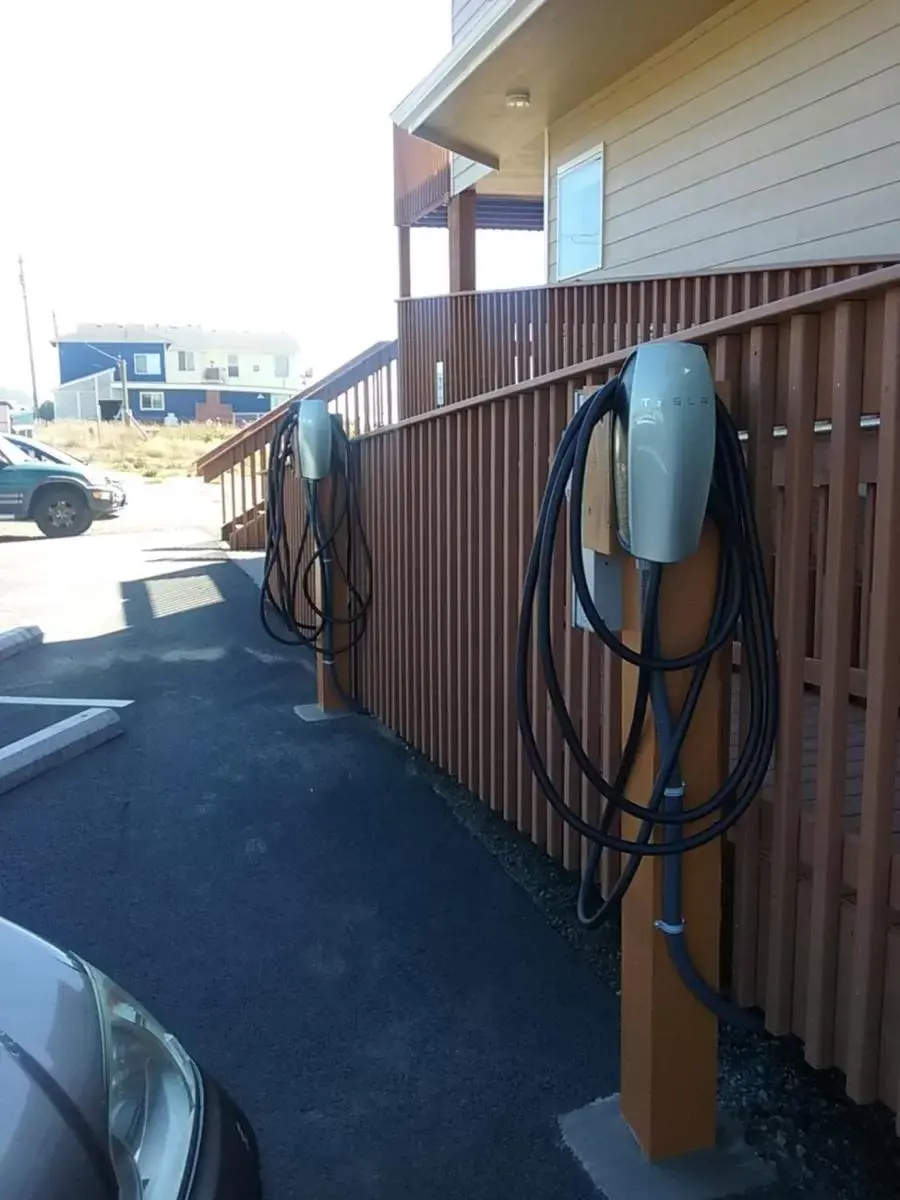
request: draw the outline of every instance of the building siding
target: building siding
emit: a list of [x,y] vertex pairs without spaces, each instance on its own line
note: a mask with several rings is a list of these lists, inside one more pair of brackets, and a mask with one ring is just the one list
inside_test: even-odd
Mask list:
[[[64,384],[108,369],[114,365],[110,360],[124,358],[129,380],[139,379],[143,383],[151,384],[165,381],[165,345],[161,343],[140,343],[130,342],[116,343],[58,342],[60,383]],[[134,368],[134,355],[146,353],[158,354],[160,358],[160,371],[151,375],[137,375]]]
[[[190,387],[203,386],[214,386],[219,382],[230,387],[242,385],[247,389],[268,390],[273,387],[290,386],[291,379],[299,382],[300,368],[298,355],[279,355],[241,351],[235,353],[227,348],[217,349],[192,350],[194,365],[192,369],[180,370],[179,365],[179,355],[186,349],[172,343],[166,352],[166,381]],[[288,376],[276,376],[276,368],[279,357],[287,360]],[[204,379],[204,371],[211,367],[218,368],[221,373],[219,380]],[[237,376],[228,374],[229,363],[232,358],[237,358]]]
[[890,0],[740,0],[552,126],[549,133],[548,275],[556,279],[556,171],[560,165],[600,143],[604,144],[605,173],[603,270],[582,278],[640,277],[767,265],[900,255],[900,3]]
[[[196,408],[207,400],[208,394],[218,394],[222,404],[228,406],[235,416],[255,415],[271,411],[273,398],[270,393],[230,391],[224,388],[210,390],[205,388],[154,388],[151,384],[129,387],[129,407],[136,419],[148,423],[162,422],[168,413],[173,413],[182,423],[196,420]],[[162,390],[165,398],[165,411],[140,409],[140,392]]]
[[499,0],[452,0],[452,40],[454,45],[466,31],[475,19],[481,16],[485,10],[497,4]]
[[269,411],[272,406],[272,394],[252,391],[242,392],[220,389],[219,393],[223,403],[231,406],[235,414],[255,414]]
[[161,423],[170,412],[181,421],[193,421],[195,405],[203,402],[206,395],[205,390],[185,389],[167,389],[162,392],[165,398],[165,407],[163,411],[140,409],[140,392],[159,390],[144,384],[139,387],[129,387],[129,408],[135,418],[144,423]]

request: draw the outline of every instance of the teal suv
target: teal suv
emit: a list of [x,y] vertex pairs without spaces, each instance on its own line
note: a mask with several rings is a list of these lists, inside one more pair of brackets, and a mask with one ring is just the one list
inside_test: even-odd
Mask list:
[[124,503],[124,494],[112,485],[105,475],[84,464],[72,465],[34,460],[5,437],[0,435],[0,520],[26,520],[35,522],[46,537],[77,536],[89,529],[94,519],[113,514]]

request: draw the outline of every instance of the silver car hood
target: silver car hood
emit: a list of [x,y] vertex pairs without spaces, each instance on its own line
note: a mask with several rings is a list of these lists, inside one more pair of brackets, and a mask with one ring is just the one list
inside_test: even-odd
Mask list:
[[112,1200],[118,1194],[108,1152],[107,1106],[101,1029],[93,988],[78,961],[49,943],[0,918],[0,1195],[23,1200],[64,1200],[75,1195],[81,1200]]

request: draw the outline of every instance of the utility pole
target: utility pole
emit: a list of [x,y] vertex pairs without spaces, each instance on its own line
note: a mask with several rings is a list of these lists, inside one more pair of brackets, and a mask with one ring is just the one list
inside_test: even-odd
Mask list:
[[25,279],[23,258],[20,253],[18,260],[19,278],[23,300],[32,390],[33,408],[34,419],[37,420],[39,407],[39,403],[36,379],[31,328],[29,308]]

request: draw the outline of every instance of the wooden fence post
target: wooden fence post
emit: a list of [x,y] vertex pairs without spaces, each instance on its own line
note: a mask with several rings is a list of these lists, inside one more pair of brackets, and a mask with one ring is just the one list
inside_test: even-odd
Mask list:
[[[648,857],[642,863],[622,905],[622,957],[621,1112],[647,1157],[654,1161],[714,1147],[716,1137],[717,1057],[717,1019],[683,984],[671,962],[663,933],[654,924],[662,915],[662,860]],[[698,551],[687,560],[665,567],[659,605],[661,652],[666,656],[679,656],[699,648],[706,636],[716,582],[719,550],[717,533],[707,524]],[[726,674],[721,654],[710,667],[680,759],[688,807],[705,801],[724,780],[728,758],[724,725]],[[688,948],[699,971],[711,986],[717,987],[721,912],[721,845],[718,840],[685,856],[682,909]],[[648,803],[661,757],[650,711],[627,792],[635,803]],[[630,566],[625,570],[624,642],[639,649],[641,620],[638,571]],[[630,724],[637,684],[638,669],[622,665],[622,717],[625,728]],[[666,673],[672,711],[679,712],[690,681],[691,671]],[[635,838],[640,825],[633,817],[622,817],[623,837]]]
[[[350,675],[350,652],[346,649],[350,635],[350,628],[347,623],[349,612],[349,593],[347,581],[337,563],[347,564],[349,521],[345,520],[335,532],[328,552],[332,564],[330,575],[331,587],[327,610],[334,619],[331,629],[331,646],[333,665],[329,665],[323,653],[317,654],[317,701],[324,712],[340,711],[348,707],[345,698],[351,694],[352,682]],[[319,504],[324,513],[340,513],[347,502],[345,477],[332,474],[319,483]],[[326,612],[323,590],[324,578],[322,560],[317,564],[315,592],[317,607]],[[318,645],[324,650],[324,634]],[[331,530],[329,520],[325,530]]]

